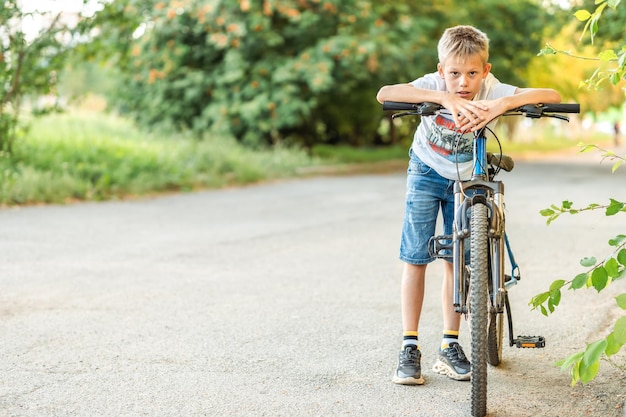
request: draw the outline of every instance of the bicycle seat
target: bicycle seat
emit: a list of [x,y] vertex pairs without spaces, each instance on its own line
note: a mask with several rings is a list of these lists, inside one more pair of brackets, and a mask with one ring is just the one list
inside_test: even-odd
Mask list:
[[504,171],[509,172],[514,168],[514,161],[510,156],[503,154],[487,152],[487,158],[489,164],[497,168],[503,169]]

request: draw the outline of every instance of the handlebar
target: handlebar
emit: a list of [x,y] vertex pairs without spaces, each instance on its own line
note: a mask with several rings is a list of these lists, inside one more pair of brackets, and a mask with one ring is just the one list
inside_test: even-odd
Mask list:
[[[531,118],[550,117],[554,117],[566,120],[570,120],[566,116],[562,116],[554,113],[580,113],[580,105],[576,103],[569,104],[561,103],[555,104],[529,104],[507,111],[502,115],[523,115]],[[393,117],[399,117],[409,115],[431,116],[436,114],[441,110],[445,108],[439,104],[430,102],[416,103],[385,101],[382,106],[384,111],[403,111],[406,113],[398,113],[393,115]]]

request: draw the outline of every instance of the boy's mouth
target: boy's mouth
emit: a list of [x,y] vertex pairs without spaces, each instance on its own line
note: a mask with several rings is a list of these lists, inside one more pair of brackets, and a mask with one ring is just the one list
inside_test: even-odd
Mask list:
[[465,91],[461,91],[456,93],[458,94],[456,95],[462,96],[460,97],[466,98],[466,97],[471,95],[471,92]]

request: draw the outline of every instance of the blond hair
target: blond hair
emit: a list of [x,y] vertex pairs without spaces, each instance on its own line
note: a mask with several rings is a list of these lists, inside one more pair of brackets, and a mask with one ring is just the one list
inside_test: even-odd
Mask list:
[[489,53],[489,40],[486,34],[472,26],[462,25],[449,28],[445,31],[439,41],[437,50],[440,64],[444,64],[446,59],[450,56],[454,56],[460,58],[466,58],[473,55],[479,55],[482,59],[484,64],[488,63]]

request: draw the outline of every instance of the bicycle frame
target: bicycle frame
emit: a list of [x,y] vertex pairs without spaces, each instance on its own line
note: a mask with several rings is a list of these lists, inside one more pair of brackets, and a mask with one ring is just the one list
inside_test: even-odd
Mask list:
[[467,181],[456,180],[454,188],[455,202],[455,216],[452,239],[454,282],[454,306],[458,313],[467,314],[467,285],[465,240],[469,237],[469,218],[468,213],[471,206],[478,203],[485,204],[489,208],[490,274],[490,288],[491,308],[500,314],[504,309],[505,279],[504,269],[505,259],[504,200],[504,184],[500,181],[494,181],[489,178],[486,144],[487,139],[482,131],[474,137],[473,170],[471,179]]

